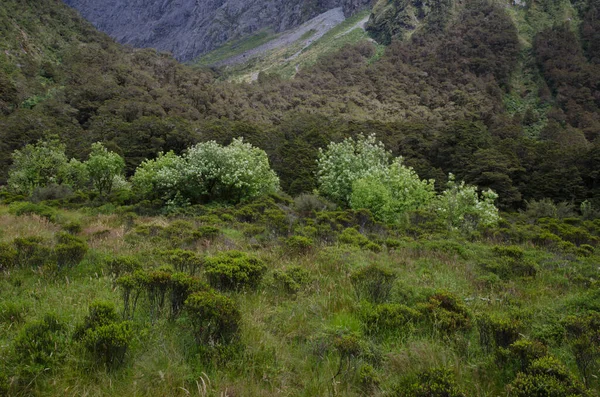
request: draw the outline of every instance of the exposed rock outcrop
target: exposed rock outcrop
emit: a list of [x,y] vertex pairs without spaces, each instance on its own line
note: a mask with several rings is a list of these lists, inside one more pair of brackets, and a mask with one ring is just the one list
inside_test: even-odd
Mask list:
[[372,0],[63,0],[69,5],[75,8],[87,19],[120,42],[138,47],[150,47],[172,52],[174,56],[183,61],[190,60],[230,40],[247,35],[264,28],[270,28],[277,32],[281,32],[296,26],[328,10],[339,7],[348,15],[370,4]]

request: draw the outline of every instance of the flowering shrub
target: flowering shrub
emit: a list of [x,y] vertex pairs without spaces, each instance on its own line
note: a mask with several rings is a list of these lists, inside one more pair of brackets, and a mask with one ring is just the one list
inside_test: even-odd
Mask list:
[[450,174],[449,177],[448,188],[439,195],[433,204],[436,212],[440,218],[446,222],[451,229],[460,229],[465,230],[474,229],[478,226],[494,226],[499,220],[499,214],[494,202],[499,196],[493,191],[488,189],[479,195],[475,186],[466,185],[464,182],[456,183],[454,175]]
[[190,148],[186,154],[180,157],[171,152],[161,155],[157,159],[144,161],[137,169],[132,181],[134,190],[141,198],[150,199],[159,198],[176,205],[196,203],[211,200],[238,202],[244,199],[257,197],[274,192],[279,189],[279,179],[270,167],[266,153],[262,150],[246,143],[241,139],[236,139],[228,146],[224,147],[213,141],[198,144]]
[[401,215],[408,211],[418,209],[429,203],[435,197],[434,180],[421,180],[412,168],[404,166],[401,158],[396,158],[388,168],[380,175],[372,174],[367,177],[359,179],[353,183],[350,206],[355,209],[365,208],[370,210],[376,219],[389,223],[395,223],[399,221]]
[[367,137],[360,135],[358,139],[348,138],[339,143],[330,143],[327,149],[319,151],[317,176],[320,194],[333,200],[345,204],[349,204],[352,193],[352,189],[354,182],[360,179],[385,174],[391,155],[385,148],[383,143],[376,141],[375,136],[371,135]]
[[171,151],[165,154],[161,153],[156,159],[148,159],[142,162],[136,169],[135,173],[131,179],[134,192],[138,197],[150,200],[157,199],[163,199],[168,200],[174,198],[177,192],[177,184],[180,183],[180,171],[183,167],[183,159]]
[[389,223],[394,223],[398,221],[400,215],[407,211],[419,208],[429,203],[435,195],[433,180],[428,181],[419,179],[418,175],[410,168],[403,165],[400,157],[391,161],[391,153],[387,152],[382,143],[375,140],[374,134],[367,137],[361,136],[356,140],[349,138],[340,143],[331,143],[325,151],[320,151],[318,162],[318,177],[320,193],[333,200],[349,206],[354,209],[369,209],[376,219]]

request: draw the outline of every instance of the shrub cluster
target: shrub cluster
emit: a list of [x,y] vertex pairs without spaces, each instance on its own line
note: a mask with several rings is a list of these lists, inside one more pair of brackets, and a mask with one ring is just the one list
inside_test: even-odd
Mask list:
[[260,282],[264,274],[266,267],[260,259],[246,253],[238,251],[228,251],[205,259],[205,274],[212,287],[224,290],[237,290],[245,288],[256,288]]
[[133,337],[133,333],[132,324],[127,321],[119,321],[114,305],[109,302],[92,302],[89,308],[89,313],[84,319],[83,323],[77,325],[74,332],[74,339],[80,341],[85,348],[92,356],[97,363],[102,364],[107,368],[114,368],[124,363],[125,355]]

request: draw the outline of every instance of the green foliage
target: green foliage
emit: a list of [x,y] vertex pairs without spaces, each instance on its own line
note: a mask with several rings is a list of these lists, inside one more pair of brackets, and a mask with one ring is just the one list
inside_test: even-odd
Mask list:
[[130,345],[133,334],[132,326],[130,322],[125,322],[117,323],[113,322],[108,324],[99,326],[88,330],[83,339],[83,344],[90,354],[91,353],[98,363],[102,363],[108,368],[113,368],[121,365],[124,361],[126,352]]
[[159,269],[147,272],[145,278],[143,279],[146,292],[150,306],[150,315],[152,319],[162,312],[165,302],[167,292],[171,285],[172,272],[159,268]]
[[304,193],[294,198],[294,206],[297,211],[303,215],[307,215],[321,211],[331,210],[335,210],[335,205],[322,197],[317,195]]
[[125,166],[125,162],[123,158],[116,153],[109,151],[101,142],[97,142],[91,145],[91,152],[84,164],[88,171],[90,180],[93,186],[100,195],[106,196],[110,194],[116,184],[115,182],[123,173]]
[[368,334],[381,336],[390,335],[401,335],[406,334],[412,331],[418,321],[422,318],[422,313],[403,304],[389,303],[387,304],[382,304],[372,307],[366,307],[362,314],[365,330]]
[[11,268],[17,264],[18,253],[16,249],[13,244],[5,243],[0,243],[0,270],[5,270]]
[[57,236],[57,243],[54,248],[57,264],[60,266],[71,266],[79,264],[87,253],[88,249],[87,243],[82,239],[67,233],[62,233]]
[[115,279],[119,277],[123,274],[128,274],[133,272],[142,268],[142,265],[139,259],[133,256],[118,256],[109,260],[107,264],[108,269],[110,273]]
[[18,216],[23,215],[34,214],[47,219],[50,221],[56,221],[57,212],[55,208],[50,207],[43,204],[38,204],[27,202],[15,202],[10,205],[9,209],[10,213]]
[[518,373],[516,379],[507,387],[510,391],[511,395],[522,397],[541,397],[546,396],[569,397],[584,397],[592,395],[585,388],[567,369],[560,361],[550,355],[533,361],[526,371]]
[[482,315],[477,318],[477,325],[479,330],[480,342],[482,346],[488,350],[492,350],[496,348],[506,348],[515,342],[519,339],[521,325],[520,321],[508,317],[508,318],[498,316]]
[[76,326],[73,336],[76,340],[80,341],[96,362],[103,365],[107,368],[114,368],[122,364],[127,350],[133,337],[132,323],[128,322],[120,322],[113,303],[96,301],[89,305],[89,313],[84,319],[84,321]]
[[186,250],[177,249],[164,252],[163,255],[165,256],[169,263],[173,265],[176,271],[181,272],[187,272],[191,274],[194,274],[202,268],[204,261],[202,256],[195,252]]
[[200,343],[215,342],[230,342],[237,336],[240,325],[241,315],[234,301],[227,297],[212,291],[207,291],[203,292],[197,292],[190,295],[185,302],[185,309],[193,326],[196,338]]
[[266,267],[261,260],[249,254],[238,251],[228,251],[205,259],[205,274],[211,286],[222,290],[255,289],[260,282],[266,269]]
[[14,349],[20,370],[28,377],[33,377],[42,373],[47,369],[53,371],[61,365],[67,344],[66,331],[66,325],[53,314],[46,314],[42,320],[36,321],[25,325],[17,335],[14,342]]
[[435,330],[444,335],[449,335],[456,332],[464,331],[468,331],[472,326],[471,316],[466,306],[460,301],[458,297],[450,293],[444,291],[440,291],[430,296],[427,303],[423,304],[420,309],[432,324]]
[[359,299],[366,299],[374,303],[380,303],[385,302],[388,298],[397,276],[391,271],[378,265],[373,264],[360,269],[351,274],[350,278]]
[[438,216],[446,222],[449,228],[467,231],[476,229],[481,226],[486,227],[497,225],[499,218],[498,210],[493,202],[498,198],[497,194],[490,190],[482,192],[480,197],[475,187],[466,185],[464,181],[460,183],[456,183],[453,175],[450,173],[447,189],[442,192],[437,198],[432,205]]
[[165,154],[159,153],[157,158],[144,160],[136,169],[134,174],[131,179],[134,193],[140,198],[148,200],[159,199],[167,200],[175,198],[177,192],[174,183],[173,176],[178,175],[179,171],[183,166],[183,159],[171,151]]
[[388,223],[397,223],[401,221],[404,214],[409,211],[424,207],[435,197],[434,180],[421,180],[413,169],[402,164],[402,158],[396,158],[383,175],[372,175],[356,180],[352,186],[352,193],[350,199],[350,206],[355,209],[365,208],[370,210],[376,219]]
[[176,205],[198,203],[213,200],[236,202],[261,196],[276,192],[279,186],[279,180],[276,174],[271,170],[267,156],[264,151],[240,140],[235,138],[229,146],[222,146],[213,141],[198,144],[188,149],[182,158],[171,153],[159,156],[156,160],[148,160],[139,166],[132,180],[135,191],[142,197],[147,199],[160,198]]
[[172,317],[176,317],[183,310],[185,302],[191,293],[202,291],[206,291],[209,289],[207,285],[199,280],[197,277],[191,276],[185,273],[173,273],[170,279],[170,286],[171,292],[170,296],[171,312]]
[[293,266],[283,270],[277,270],[273,273],[273,277],[276,283],[288,294],[296,294],[310,282],[311,278],[309,271],[302,267],[298,266]]
[[25,321],[25,317],[27,313],[27,308],[21,304],[14,302],[0,302],[0,323],[7,323],[10,325],[17,324],[21,323]]
[[216,238],[221,235],[221,231],[218,227],[207,225],[203,225],[198,228],[196,232],[199,237],[199,238],[207,240],[213,240]]
[[575,316],[570,316],[564,321],[569,343],[575,357],[576,363],[587,385],[589,385],[595,373],[599,367],[600,351],[600,313],[596,312],[591,312],[585,315]]
[[465,397],[466,395],[457,384],[454,373],[449,368],[434,368],[429,370],[419,373],[417,377],[417,381],[409,385],[402,387],[397,387],[394,391],[394,396],[409,397]]
[[55,183],[61,183],[66,176],[66,170],[68,167],[68,160],[65,154],[65,146],[56,141],[45,142],[40,140],[34,145],[28,144],[21,150],[14,151],[12,155],[13,163],[9,174],[8,185],[14,192],[26,195],[30,195],[36,187],[43,187]]
[[354,182],[371,175],[378,176],[384,173],[388,166],[391,154],[385,150],[383,143],[377,142],[374,134],[367,137],[361,135],[358,139],[348,138],[339,143],[331,142],[326,150],[319,150],[318,169],[317,175],[319,186],[319,193],[337,202],[349,205]]
[[311,238],[303,236],[296,235],[288,238],[285,241],[286,250],[292,254],[304,254],[311,250],[314,246],[314,242]]
[[510,371],[512,376],[517,372],[522,371],[526,371],[534,361],[546,357],[548,353],[548,349],[545,345],[538,341],[534,341],[525,339],[519,339],[506,348],[499,347],[497,354],[498,364],[506,371]]
[[17,252],[16,264],[21,267],[39,267],[53,262],[54,258],[52,250],[48,245],[48,242],[43,238],[32,236],[34,237],[16,238],[13,240],[13,244]]

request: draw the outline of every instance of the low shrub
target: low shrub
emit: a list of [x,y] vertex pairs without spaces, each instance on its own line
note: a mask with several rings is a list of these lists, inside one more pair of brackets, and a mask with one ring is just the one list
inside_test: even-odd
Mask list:
[[212,240],[220,236],[221,232],[219,228],[213,226],[203,225],[205,226],[200,226],[196,231],[195,233],[198,238],[208,240]]
[[27,311],[27,308],[14,302],[4,301],[6,302],[0,302],[0,323],[16,324],[24,322]]
[[199,236],[196,232],[194,225],[190,222],[182,220],[176,220],[163,229],[160,234],[163,238],[167,239],[172,246],[176,247],[190,244],[198,240]]
[[74,235],[80,233],[82,230],[82,226],[81,222],[75,221],[70,221],[63,225],[63,230],[69,233]]
[[450,369],[444,368],[433,368],[418,374],[416,382],[405,385],[395,387],[393,391],[392,395],[400,397],[467,397],[457,384],[454,373]]
[[264,263],[259,259],[246,253],[238,251],[230,251],[219,254],[215,256],[206,258],[205,263],[205,274],[211,286],[223,290],[235,290],[245,288],[256,288],[260,282],[266,269]]
[[203,257],[197,253],[193,251],[178,249],[163,252],[163,256],[167,259],[170,264],[172,264],[177,272],[187,272],[191,274],[194,274],[202,268],[204,261]]
[[57,235],[57,243],[54,249],[58,266],[71,266],[79,264],[82,261],[88,250],[88,246],[85,240],[64,232]]
[[236,338],[239,328],[241,320],[241,315],[234,301],[230,298],[212,291],[202,291],[191,294],[185,301],[185,309],[192,324],[195,336],[199,343],[218,342],[229,342]]
[[430,296],[427,303],[421,305],[421,310],[431,322],[436,330],[446,335],[461,331],[469,330],[472,326],[471,320],[471,316],[464,304],[460,302],[458,297],[448,292],[440,291]]
[[402,334],[411,331],[422,316],[420,312],[402,304],[395,304],[383,304],[373,307],[369,307],[363,310],[362,319],[366,333],[373,335]]
[[482,346],[488,350],[492,350],[498,347],[507,347],[516,341],[519,337],[519,332],[521,325],[520,321],[509,318],[505,318],[492,315],[483,315],[478,317],[477,324],[479,330],[480,342]]
[[83,339],[83,344],[89,353],[91,353],[97,362],[103,364],[108,368],[113,368],[123,363],[125,358],[125,355],[130,344],[133,336],[132,324],[127,321],[118,323],[114,322],[87,330]]
[[382,267],[373,264],[362,268],[354,272],[350,278],[359,299],[365,299],[375,303],[380,303],[385,302],[388,298],[397,276],[391,271]]
[[298,266],[293,266],[285,270],[276,270],[273,274],[274,281],[288,294],[294,294],[300,291],[305,285],[309,283],[311,278],[309,272],[305,268]]
[[84,319],[84,321],[76,326],[73,335],[74,339],[81,340],[87,331],[102,326],[118,321],[118,316],[114,306],[112,303],[103,301],[95,301],[89,305],[89,314]]
[[14,349],[18,363],[18,369],[25,377],[36,376],[46,371],[53,372],[61,363],[64,356],[67,343],[66,325],[53,314],[46,314],[42,320],[36,321],[25,325],[14,340]]
[[592,395],[585,387],[585,386],[574,377],[562,363],[555,358],[550,356],[546,356],[532,362],[530,366],[523,372],[518,373],[515,379],[509,384],[507,388],[511,396],[522,397],[543,397],[547,396],[560,397],[587,397]]
[[16,265],[18,261],[18,253],[16,249],[13,244],[5,243],[0,243],[0,270],[9,269]]
[[302,194],[294,198],[294,206],[297,211],[304,216],[308,216],[314,213],[324,211],[331,211],[335,210],[336,206],[322,197],[316,195],[310,194]]
[[69,185],[65,185],[50,184],[46,186],[38,187],[34,189],[31,195],[30,200],[35,203],[39,203],[43,201],[54,200],[65,200],[69,198],[73,195],[73,190]]
[[104,365],[109,369],[113,368],[123,363],[125,356],[127,350],[133,337],[132,324],[127,321],[123,322],[119,320],[114,305],[109,302],[96,301],[91,304],[89,308],[89,313],[84,319],[83,323],[77,325],[73,336],[75,340],[79,340],[96,362]]
[[525,371],[534,361],[546,356],[548,353],[548,349],[545,345],[538,341],[523,339],[519,339],[506,348],[500,348],[497,352],[497,359],[499,366],[505,370],[505,371],[513,374],[519,371]]
[[184,307],[185,302],[191,293],[202,291],[206,291],[210,288],[198,278],[189,275],[185,273],[173,273],[170,279],[170,296],[171,316],[174,317],[178,316],[181,311]]
[[525,258],[521,259],[517,259],[504,257],[491,261],[482,263],[481,266],[484,270],[495,274],[503,280],[509,280],[518,277],[535,277],[538,272],[538,267],[536,263],[529,259]]
[[54,256],[53,251],[48,241],[40,237],[32,236],[33,237],[16,238],[13,240],[13,244],[17,252],[16,264],[22,267],[38,267],[54,262]]
[[287,252],[297,255],[304,254],[308,252],[312,249],[314,242],[311,238],[303,236],[296,235],[290,237],[285,240],[285,244]]
[[124,274],[129,274],[141,269],[142,269],[142,265],[138,258],[131,256],[118,256],[108,261],[107,266],[110,273],[115,279],[119,277]]
[[171,285],[171,280],[172,272],[162,269],[159,269],[147,272],[144,281],[144,285],[150,306],[150,314],[153,319],[158,314],[162,312],[164,305],[167,292]]
[[354,228],[345,228],[339,236],[339,242],[360,247],[364,247],[370,243],[370,240],[366,236],[362,235],[359,231]]
[[15,202],[9,206],[9,212],[12,214],[17,216],[34,214],[47,219],[52,222],[56,221],[57,212],[54,208],[47,206],[43,204],[37,204],[29,202]]
[[596,312],[590,312],[577,316],[569,316],[563,322],[566,332],[567,340],[572,350],[578,368],[588,385],[592,378],[599,368],[600,350],[600,313]]
[[116,284],[121,290],[124,307],[123,310],[123,318],[133,318],[139,298],[144,290],[148,280],[147,273],[141,270],[136,270],[135,272],[120,277],[116,280]]
[[495,246],[491,249],[495,255],[502,257],[507,257],[519,260],[523,259],[525,253],[521,247],[515,246]]

